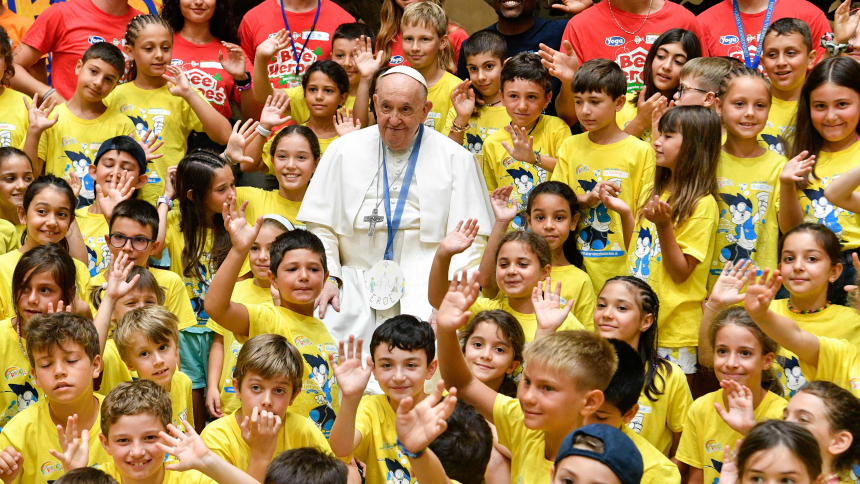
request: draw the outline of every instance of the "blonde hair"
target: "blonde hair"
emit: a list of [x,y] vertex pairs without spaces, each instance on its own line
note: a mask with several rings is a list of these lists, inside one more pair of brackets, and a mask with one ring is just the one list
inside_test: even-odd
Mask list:
[[724,80],[737,64],[730,60],[720,57],[699,57],[690,60],[683,66],[680,73],[680,77],[692,77],[699,81],[701,88],[715,93],[716,97],[721,94],[721,86]]
[[119,383],[105,398],[101,406],[100,427],[105,436],[109,435],[110,427],[117,422],[120,417],[144,414],[150,414],[159,419],[166,429],[172,418],[172,406],[169,394],[153,381],[145,379],[139,379],[133,381]]
[[267,380],[283,376],[289,380],[295,393],[301,390],[304,373],[304,360],[298,349],[283,336],[276,334],[261,334],[250,339],[243,345],[238,355],[233,375],[236,380],[237,390],[241,389],[242,381],[248,374],[253,373]]
[[[443,8],[439,5],[431,1],[422,1],[413,3],[407,6],[402,15],[400,23],[401,32],[404,26],[419,26],[433,28],[440,39],[448,34],[448,18]],[[445,46],[439,54],[437,60],[439,67],[449,72],[456,71],[452,42],[448,39]]]
[[121,357],[127,363],[130,356],[132,338],[135,332],[140,332],[149,340],[157,344],[173,341],[178,346],[179,340],[178,319],[173,313],[161,306],[149,306],[135,309],[125,314],[117,324],[113,337]]
[[608,341],[597,334],[586,331],[558,331],[533,341],[529,344],[524,353],[524,358],[527,365],[541,365],[560,372],[574,381],[578,391],[588,391],[597,389],[602,391],[606,389],[618,366],[618,359],[614,348]]

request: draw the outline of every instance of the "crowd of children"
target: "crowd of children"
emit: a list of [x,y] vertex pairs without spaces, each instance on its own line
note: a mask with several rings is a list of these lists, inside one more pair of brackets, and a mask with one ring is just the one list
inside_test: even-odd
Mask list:
[[[501,23],[470,36],[447,16],[442,0],[383,0],[378,33],[329,0],[267,0],[247,12],[236,29],[230,0],[166,0],[160,14],[142,14],[113,0],[71,0],[46,10],[31,32],[0,17],[0,371],[0,479],[4,484],[252,484],[452,484],[642,483],[693,484],[860,482],[860,184],[860,17],[845,0],[830,26],[804,0],[723,1],[699,16],[664,0],[640,16],[630,0],[591,2],[560,0],[554,7],[574,15],[555,46],[516,38],[513,2],[495,2]],[[333,141],[377,123],[377,78],[395,65],[423,81],[427,102],[423,123],[473,155],[494,220],[478,266],[450,277],[452,258],[472,248],[480,234],[477,219],[462,220],[439,244],[425,278],[432,314],[401,314],[378,322],[369,341],[352,335],[340,342],[321,318],[320,297],[331,278],[326,245],[297,218],[311,179]],[[45,23],[93,11],[96,25],[46,32]],[[638,45],[630,52],[624,35],[602,38],[610,17]],[[727,34],[718,19],[733,8],[738,36]],[[615,14],[649,27],[640,36],[623,29]],[[52,52],[53,88],[39,69],[45,52]]]

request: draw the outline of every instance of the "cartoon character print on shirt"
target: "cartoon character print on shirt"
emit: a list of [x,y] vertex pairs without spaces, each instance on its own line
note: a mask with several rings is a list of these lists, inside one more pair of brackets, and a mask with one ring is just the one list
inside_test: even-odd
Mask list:
[[789,397],[793,397],[800,389],[806,385],[807,380],[803,374],[797,357],[792,355],[791,359],[781,355],[776,356],[777,363],[782,370],[786,380],[786,392]]
[[[138,139],[143,140],[150,127],[146,108],[140,108],[138,117],[131,114],[126,114],[131,120],[135,127]],[[169,115],[171,111],[160,109],[150,109],[148,114],[154,114],[152,121],[152,127],[153,131],[149,138],[157,136],[160,141],[160,135],[164,127],[164,120],[165,116]],[[154,163],[151,161],[147,163],[146,175],[148,175],[147,184],[156,184],[161,182],[161,179],[154,168]],[[129,105],[123,105],[119,110],[124,113],[129,110],[134,108]]]
[[[85,240],[85,244],[88,256],[88,266],[90,277],[95,277],[105,269],[109,265],[111,254],[104,236],[97,237],[90,237]],[[98,245],[98,249],[101,250],[101,262],[98,262],[98,255],[97,250],[92,248],[93,245]]]
[[474,135],[467,133],[466,134],[467,147],[471,153],[476,154],[482,153],[483,144],[484,140],[480,135]]
[[[293,47],[289,46],[281,50],[269,59],[268,74],[270,80],[277,87],[285,89],[300,86],[302,77],[312,63],[323,55],[320,46],[313,50],[304,48],[308,39],[302,39],[303,35],[323,36],[326,38],[312,39],[317,40],[329,41],[328,34],[324,32],[307,32],[303,33],[297,32],[292,33],[295,48],[297,53],[301,53],[299,61],[294,58]],[[269,38],[275,37],[278,33],[270,33]]]
[[623,36],[611,36],[606,38],[604,42],[607,46],[614,47],[618,47],[615,52],[614,60],[623,70],[627,78],[628,88],[628,92],[636,91],[643,88],[644,84],[642,80],[642,75],[646,58],[648,54],[650,47],[659,36],[659,34],[648,34],[644,36],[636,35],[628,42]]
[[[712,468],[716,470],[718,474],[721,473],[722,462],[714,459],[710,459],[711,461],[711,465],[705,465],[706,468]],[[722,446],[714,441],[708,441],[706,444],[706,448],[710,445],[716,445],[721,451]],[[719,476],[713,480],[711,484],[719,484]]]
[[[0,125],[0,147],[10,147],[12,144],[11,132],[8,128],[8,125]],[[6,127],[6,129],[3,128]]]
[[[6,391],[16,394],[16,399],[5,409],[0,417],[0,429],[8,423],[13,417],[38,401],[39,395],[37,390],[29,380],[23,384],[8,384],[10,391]],[[24,372],[27,371],[16,367],[13,367],[6,370],[6,374]],[[28,375],[28,380],[33,378]]]
[[[210,254],[206,253],[201,256],[200,262],[198,265],[200,272],[205,282],[201,282],[195,279],[183,278],[187,287],[191,287],[193,296],[190,301],[193,310],[196,316],[198,326],[205,326],[209,318],[208,314],[205,312],[204,305],[205,296],[212,279],[213,275],[209,273],[209,262]],[[182,257],[178,253],[177,257]]]
[[849,478],[856,484],[860,484],[860,464],[855,463],[851,467],[851,469],[849,473]]
[[[785,155],[785,144],[784,139],[781,135],[777,136],[761,133],[760,136],[765,142],[768,146],[768,150],[776,153],[783,156]],[[772,127],[773,125],[769,120],[766,127]]]
[[[232,380],[235,369],[235,363],[231,369],[224,382],[224,393],[236,393]],[[232,354],[232,360],[235,362],[237,361],[239,351],[241,350],[242,344],[234,339],[229,350]]]
[[645,415],[652,413],[652,407],[641,403],[639,403],[639,408],[636,415],[634,417],[628,424],[629,428],[638,434],[641,432],[644,422]]
[[[585,257],[594,257],[615,256],[623,254],[623,249],[616,244],[610,247],[609,240],[609,235],[616,234],[610,229],[611,219],[608,210],[601,201],[596,206],[589,208],[588,217],[583,223],[583,228],[579,232],[577,240]],[[598,180],[592,179],[590,180],[579,180],[579,184],[586,193],[592,191],[597,184]],[[612,178],[607,181],[613,182],[620,187],[622,183],[622,178]],[[600,178],[601,170],[595,170],[594,175]]]
[[547,172],[543,168],[535,167],[537,174],[537,181],[531,172],[523,168],[508,168],[517,161],[510,157],[506,157],[503,161],[503,165],[508,176],[510,177],[514,187],[511,197],[517,205],[517,211],[523,211],[527,209],[528,197],[532,189],[537,185],[546,181],[547,177]]
[[[756,226],[760,221],[763,228],[764,217],[768,207],[770,194],[763,191],[756,194],[757,204],[753,213],[753,202],[742,194],[720,194],[721,198],[728,206],[728,213],[724,208],[720,216],[720,225],[723,225],[723,221],[727,221],[733,230],[720,227],[717,232],[724,234],[729,244],[722,249],[719,255],[721,263],[743,259],[750,259],[755,249],[758,238],[756,231]],[[740,186],[745,190],[745,183]]]
[[[309,416],[314,422],[327,439],[329,437],[334,421],[336,414],[332,406],[332,387],[336,382],[335,378],[326,359],[316,354],[303,354],[304,359],[311,367],[310,379],[316,382],[319,390],[312,388],[305,389],[307,393],[316,393],[315,399],[318,405],[309,412]],[[324,345],[318,345],[318,349],[322,354],[326,354]]]
[[[82,201],[88,206],[95,197],[95,183],[92,177],[89,173],[89,167],[92,163],[90,156],[96,153],[102,143],[82,143],[80,147],[82,151],[78,152],[66,150],[64,152],[68,161],[64,169],[66,173],[74,173],[81,180],[81,189],[79,195],[79,208]],[[65,136],[62,142],[66,142]],[[73,144],[75,140],[70,140]]]
[[641,227],[637,236],[636,247],[635,251],[633,255],[636,258],[633,266],[630,270],[631,275],[643,281],[647,282],[650,275],[650,264],[652,259],[660,261],[661,250],[659,240],[656,233],[652,235],[651,228]]
[[[404,465],[397,461],[389,458],[385,458],[385,463],[388,468],[388,472],[386,476],[386,484],[410,484],[411,476],[409,470]],[[399,449],[397,454],[400,454]]]
[[805,209],[805,215],[811,215],[818,219],[818,223],[822,224],[834,232],[835,235],[841,239],[843,228],[839,222],[839,215],[846,210],[833,206],[826,198],[824,194],[824,187],[816,189],[808,189],[802,190],[809,200],[809,204]]

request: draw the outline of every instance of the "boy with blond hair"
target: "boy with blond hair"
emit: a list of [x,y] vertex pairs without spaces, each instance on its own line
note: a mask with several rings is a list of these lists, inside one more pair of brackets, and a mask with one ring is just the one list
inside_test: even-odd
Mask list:
[[722,82],[736,64],[729,59],[718,57],[700,57],[687,62],[681,69],[679,87],[674,97],[675,106],[692,105],[699,105],[716,110],[716,100],[720,93]]

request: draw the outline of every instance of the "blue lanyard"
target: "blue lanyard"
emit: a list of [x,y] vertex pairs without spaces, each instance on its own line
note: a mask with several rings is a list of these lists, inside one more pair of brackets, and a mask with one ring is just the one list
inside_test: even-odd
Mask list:
[[772,15],[776,0],[769,0],[768,5],[761,32],[758,38],[758,45],[754,57],[750,55],[745,33],[743,27],[737,0],[733,0],[733,11],[740,43],[741,44],[743,60],[746,66],[752,68],[758,68],[763,40],[770,24]]
[[383,160],[384,194],[384,201],[387,225],[388,239],[384,256],[384,260],[393,260],[393,245],[395,236],[399,227],[417,160],[424,128],[424,124],[420,125],[418,134],[411,154],[408,163],[401,190],[397,202],[393,219],[391,213],[391,207],[389,185],[385,160],[385,150],[382,146]]
[[297,51],[292,33],[289,26],[284,6],[284,0],[280,0],[281,11],[285,27],[288,33],[289,33],[290,41],[296,64],[295,74],[299,76],[300,63],[300,59],[306,48],[311,36],[315,30],[315,27],[320,13],[322,0],[318,0],[318,4],[313,23],[307,38],[300,53]]

